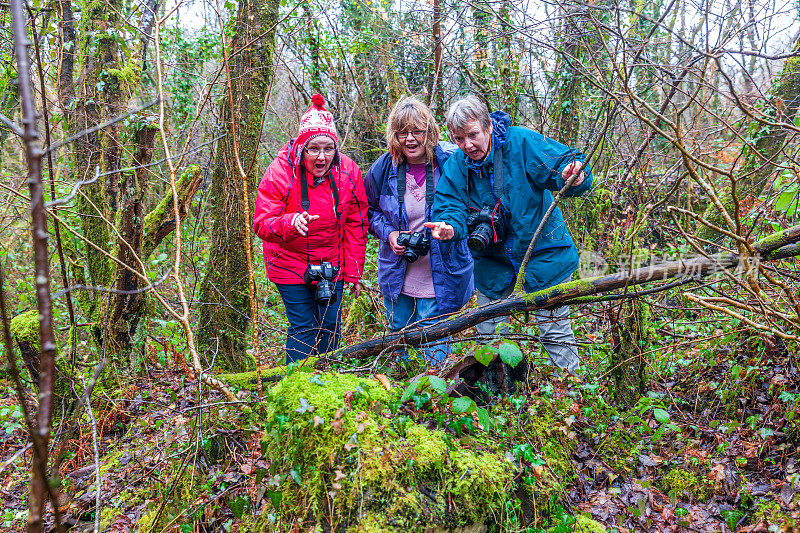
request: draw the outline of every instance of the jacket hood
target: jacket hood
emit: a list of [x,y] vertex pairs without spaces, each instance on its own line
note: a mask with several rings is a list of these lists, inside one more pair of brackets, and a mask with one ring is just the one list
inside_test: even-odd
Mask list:
[[492,163],[494,151],[501,148],[505,144],[507,135],[507,129],[511,124],[511,117],[506,113],[502,111],[496,111],[490,114],[492,125],[492,140],[490,153],[480,161],[474,161],[465,155],[465,160],[467,167],[474,170],[479,173],[482,168],[488,163]]

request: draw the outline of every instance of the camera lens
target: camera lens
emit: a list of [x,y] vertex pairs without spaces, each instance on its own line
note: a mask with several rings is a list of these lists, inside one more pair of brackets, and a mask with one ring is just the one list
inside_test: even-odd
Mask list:
[[318,303],[325,304],[335,302],[337,297],[334,282],[322,278],[318,283],[317,282],[315,296]]
[[489,244],[494,242],[493,230],[488,223],[480,223],[475,228],[468,236],[468,245],[471,250],[479,252],[485,249]]
[[407,248],[406,252],[402,255],[402,258],[408,263],[412,263],[416,261],[419,257],[419,255],[415,250],[409,249]]

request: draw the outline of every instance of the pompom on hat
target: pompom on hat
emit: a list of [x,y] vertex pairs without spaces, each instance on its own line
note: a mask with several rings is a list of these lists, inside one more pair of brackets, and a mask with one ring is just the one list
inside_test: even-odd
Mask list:
[[314,94],[311,100],[311,106],[303,115],[301,119],[298,134],[294,144],[295,148],[295,154],[299,160],[306,144],[313,138],[319,135],[324,135],[330,138],[338,145],[338,138],[332,115],[325,107],[325,100],[321,94]]

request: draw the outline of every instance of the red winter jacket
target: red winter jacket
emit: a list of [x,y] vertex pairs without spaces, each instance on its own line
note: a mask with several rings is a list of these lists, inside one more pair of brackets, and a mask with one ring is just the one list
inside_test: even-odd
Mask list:
[[339,279],[354,283],[360,280],[363,271],[368,223],[367,215],[368,207],[360,169],[351,159],[341,154],[339,165],[331,167],[330,174],[338,185],[340,215],[337,228],[333,196],[327,176],[323,183],[313,188],[312,173],[307,173],[309,201],[311,205],[307,212],[312,215],[320,215],[320,218],[310,223],[308,229],[308,257],[305,238],[299,234],[292,223],[294,215],[302,212],[299,165],[290,140],[281,150],[274,161],[268,167],[258,188],[254,216],[255,233],[263,240],[263,254],[269,280],[279,284],[302,284],[308,258],[313,265],[327,260],[340,267]]

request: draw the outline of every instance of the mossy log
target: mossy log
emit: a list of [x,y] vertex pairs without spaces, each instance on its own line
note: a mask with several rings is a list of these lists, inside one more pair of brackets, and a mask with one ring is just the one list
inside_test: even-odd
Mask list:
[[[547,289],[524,295],[515,294],[473,310],[456,314],[436,324],[425,327],[411,327],[373,339],[342,348],[325,356],[320,360],[364,358],[374,357],[392,346],[401,345],[417,346],[447,337],[492,318],[522,311],[531,311],[578,303],[585,303],[602,300],[602,295],[618,289],[626,289],[647,283],[677,278],[700,279],[725,270],[737,269],[744,261],[738,254],[728,253],[668,262],[619,273],[567,282]],[[800,225],[796,225],[752,244],[757,257],[744,259],[772,260],[799,255],[800,249],[796,244],[800,239]]]
[[10,328],[11,336],[16,340],[21,353],[22,360],[31,377],[33,383],[38,383],[39,379],[39,348],[38,344],[39,336],[38,310],[34,309],[20,314],[14,317],[10,323]]

